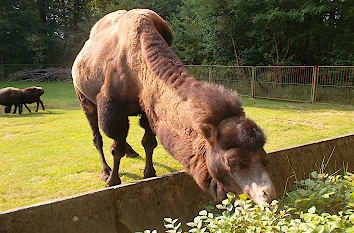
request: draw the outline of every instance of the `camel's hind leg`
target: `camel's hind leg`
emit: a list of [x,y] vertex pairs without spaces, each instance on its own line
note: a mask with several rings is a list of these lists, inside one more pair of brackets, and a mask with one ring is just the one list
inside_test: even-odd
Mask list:
[[100,126],[103,131],[106,135],[114,140],[111,147],[111,151],[113,158],[113,165],[111,174],[107,181],[107,186],[111,186],[116,185],[121,183],[119,176],[119,167],[121,158],[125,155],[127,144],[126,139],[128,132],[129,126],[128,115],[125,109],[124,103],[119,103],[119,101],[114,101],[108,97],[101,94],[97,95],[97,102],[99,117]]
[[140,126],[145,129],[145,133],[143,138],[142,140],[142,144],[144,148],[146,156],[144,174],[144,178],[154,177],[156,176],[156,172],[153,166],[152,157],[153,151],[156,147],[157,146],[157,142],[155,136],[150,127],[149,123],[145,114],[143,114],[140,120]]
[[92,137],[93,143],[97,150],[98,151],[101,163],[101,173],[100,178],[105,181],[107,180],[110,175],[111,169],[107,164],[107,163],[104,156],[103,149],[102,150],[103,144],[102,137],[99,131],[98,122],[97,106],[88,99],[75,87],[75,90],[77,94],[79,101],[88,121],[90,126],[92,130],[93,135]]

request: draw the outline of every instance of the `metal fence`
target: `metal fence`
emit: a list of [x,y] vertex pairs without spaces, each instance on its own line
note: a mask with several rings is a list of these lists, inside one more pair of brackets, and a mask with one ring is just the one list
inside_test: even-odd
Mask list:
[[[241,95],[249,96],[255,98],[260,98],[304,102],[312,102],[335,103],[354,105],[354,91],[353,87],[354,77],[354,66],[256,66],[231,66],[209,65],[186,65],[188,72],[199,80],[203,80],[220,84],[237,91]],[[67,66],[58,64],[43,64],[39,65],[27,64],[0,64],[0,80],[13,80],[17,72],[22,70],[41,69],[53,67],[60,68],[68,68]]]
[[259,98],[283,100],[301,102],[312,102],[335,103],[354,105],[354,91],[353,87],[354,77],[354,66],[260,66],[210,66],[186,65],[189,73],[198,79],[221,84],[229,88],[234,89],[241,95],[249,96],[255,98]]

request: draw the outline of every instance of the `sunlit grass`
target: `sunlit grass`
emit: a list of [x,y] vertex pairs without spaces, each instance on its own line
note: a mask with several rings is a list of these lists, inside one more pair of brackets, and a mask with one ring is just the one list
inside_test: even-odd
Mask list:
[[[10,83],[0,82],[0,87],[13,86],[21,88],[34,85],[41,86],[46,90],[42,98],[47,109],[43,111],[28,113],[25,108],[23,115],[4,114],[3,107],[0,108],[0,211],[52,199],[103,188],[106,184],[99,179],[100,164],[98,154],[91,141],[91,130],[77,100],[71,82],[38,83],[18,82]],[[354,108],[345,106],[302,104],[260,100],[242,98],[243,103],[247,116],[255,120],[264,130],[267,136],[267,143],[265,147],[267,151],[273,150],[354,132]],[[127,140],[142,157],[138,158],[123,158],[120,167],[121,181],[125,183],[142,179],[145,161],[144,151],[141,142],[144,130],[138,126],[138,117],[130,117],[131,126]],[[159,145],[154,151],[154,162],[157,175],[162,175],[184,169]],[[108,163],[113,164],[109,149],[112,140],[104,136],[104,150]],[[30,106],[33,110],[35,105]]]

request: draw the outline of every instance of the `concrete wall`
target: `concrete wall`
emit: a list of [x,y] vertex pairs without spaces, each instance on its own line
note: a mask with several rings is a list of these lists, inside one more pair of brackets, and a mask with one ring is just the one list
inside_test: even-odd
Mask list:
[[[212,199],[208,194],[201,191],[192,179],[182,172],[163,176],[83,194],[67,198],[29,206],[0,213],[0,233],[33,232],[38,233],[47,232],[56,233],[54,232],[97,233],[101,232],[108,233],[120,233],[140,231],[147,229],[156,229],[164,233],[163,217],[179,218],[184,223],[192,220],[195,215],[206,205],[213,205]],[[347,166],[349,171],[353,171],[354,161],[354,135],[340,137],[272,152],[269,153],[269,171],[277,190],[278,194],[282,195],[287,182],[288,187],[295,178],[300,179],[307,177],[309,173],[321,167],[322,161],[326,163],[331,154],[333,154],[326,168],[326,172],[330,173]]]

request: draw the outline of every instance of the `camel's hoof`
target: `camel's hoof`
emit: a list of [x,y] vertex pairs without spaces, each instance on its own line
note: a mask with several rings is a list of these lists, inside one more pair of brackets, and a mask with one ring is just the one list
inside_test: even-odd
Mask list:
[[117,176],[118,177],[114,177],[110,176],[107,181],[106,186],[106,187],[110,187],[121,184],[121,181],[119,177]]
[[111,173],[111,168],[109,167],[105,169],[103,169],[101,170],[100,179],[104,181],[107,181]]
[[155,169],[151,170],[144,169],[144,179],[147,178],[156,177],[156,173]]

